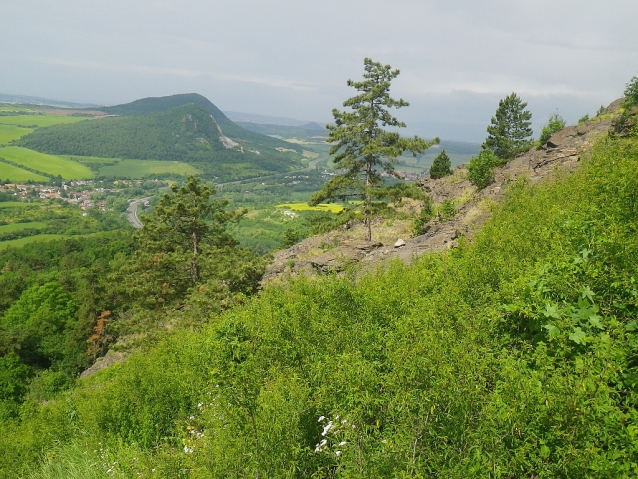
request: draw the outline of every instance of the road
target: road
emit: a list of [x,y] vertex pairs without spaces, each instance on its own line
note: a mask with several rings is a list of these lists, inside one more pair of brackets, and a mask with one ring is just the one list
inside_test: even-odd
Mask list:
[[126,212],[127,219],[135,228],[139,229],[143,227],[143,225],[138,217],[138,211],[139,205],[144,203],[152,198],[152,196],[131,200]]

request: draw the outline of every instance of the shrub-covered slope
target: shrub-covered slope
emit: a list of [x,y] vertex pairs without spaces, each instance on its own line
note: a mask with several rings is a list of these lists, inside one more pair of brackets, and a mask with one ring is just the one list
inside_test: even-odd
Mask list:
[[446,252],[427,255],[411,267],[393,263],[388,270],[356,279],[328,277],[269,286],[260,296],[194,330],[177,331],[146,352],[83,382],[79,388],[44,405],[26,403],[19,420],[5,424],[0,434],[0,474],[14,478],[31,469],[36,477],[137,477],[377,477],[610,478],[635,477],[638,472],[638,361],[638,147],[629,140],[604,141],[580,170],[544,185],[514,184],[504,204],[471,243]]

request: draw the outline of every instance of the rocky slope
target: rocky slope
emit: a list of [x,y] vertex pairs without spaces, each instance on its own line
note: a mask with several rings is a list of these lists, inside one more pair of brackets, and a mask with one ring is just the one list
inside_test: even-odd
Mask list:
[[378,221],[373,230],[376,242],[367,242],[355,239],[363,237],[362,230],[356,227],[346,231],[336,231],[326,235],[309,238],[290,248],[277,252],[267,271],[265,282],[286,274],[338,272],[344,270],[350,263],[360,263],[365,266],[375,265],[386,259],[393,258],[409,261],[427,252],[454,247],[460,235],[471,238],[489,216],[493,204],[503,199],[508,184],[524,177],[534,183],[550,177],[557,169],[570,170],[577,167],[598,139],[609,133],[614,115],[622,103],[621,99],[612,103],[601,116],[582,124],[567,127],[552,135],[546,146],[539,149],[534,148],[516,158],[497,170],[494,183],[482,190],[478,190],[466,180],[467,172],[464,164],[455,169],[452,175],[438,180],[423,179],[418,183],[430,196],[436,205],[446,200],[453,201],[457,211],[452,219],[445,221],[435,218],[428,223],[425,234],[409,239],[409,227],[408,223],[394,222],[391,228],[386,228],[387,221]]

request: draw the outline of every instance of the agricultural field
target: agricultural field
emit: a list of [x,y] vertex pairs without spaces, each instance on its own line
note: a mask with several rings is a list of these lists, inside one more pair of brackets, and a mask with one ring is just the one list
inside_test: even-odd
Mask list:
[[319,204],[315,206],[309,206],[308,203],[290,203],[286,204],[280,204],[275,207],[285,209],[296,211],[314,211],[323,212],[338,213],[344,210],[344,206],[337,204]]
[[0,145],[4,145],[25,135],[29,133],[34,130],[31,128],[27,128],[19,127],[15,125],[10,125],[0,124]]
[[99,165],[111,165],[119,163],[123,159],[117,158],[107,158],[91,156],[67,155],[58,155],[61,157],[69,160],[78,162],[88,166]]
[[41,205],[37,203],[32,203],[17,201],[10,201],[8,202],[0,202],[0,209],[19,208],[38,207]]
[[[0,148],[0,158],[4,159],[23,166],[49,175],[60,176],[64,179],[88,179],[93,178],[94,174],[88,167],[76,162],[71,161],[61,157],[40,153],[26,148],[9,146]],[[4,164],[0,168],[0,178],[5,179],[6,175],[2,174]],[[13,177],[9,179],[16,181]]]
[[55,115],[26,114],[28,115],[16,115],[0,116],[0,125],[13,125],[29,127],[46,127],[61,124],[77,123],[77,122],[89,120],[92,117],[65,116]]
[[66,235],[60,234],[40,234],[38,235],[30,236],[13,240],[5,241],[0,243],[0,250],[3,250],[9,247],[21,247],[27,244],[35,242],[39,242],[50,241],[60,239],[67,237]]
[[[171,174],[184,176],[202,174],[199,170],[191,165],[176,161],[147,160],[124,159],[115,164],[104,166],[99,169],[99,175],[104,177],[133,179],[142,178],[154,175],[160,175]],[[114,159],[101,159],[107,161],[111,161]]]
[[[49,178],[27,170],[0,161],[0,181],[10,180],[7,182],[22,183],[30,181],[37,182],[48,182]],[[2,207],[2,203],[0,203],[0,207]]]
[[47,224],[43,222],[29,222],[27,223],[12,223],[4,225],[0,225],[0,235],[7,233],[11,233],[16,231],[20,231],[26,229],[35,229],[44,228]]

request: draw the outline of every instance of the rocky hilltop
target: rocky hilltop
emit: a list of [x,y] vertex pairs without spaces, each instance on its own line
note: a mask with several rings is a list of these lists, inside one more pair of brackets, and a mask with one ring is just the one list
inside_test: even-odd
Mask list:
[[437,205],[446,200],[453,201],[456,207],[456,213],[453,218],[445,221],[435,217],[427,224],[425,234],[409,239],[409,224],[378,219],[374,227],[375,243],[356,239],[363,236],[362,230],[356,227],[309,238],[292,247],[277,252],[265,276],[266,281],[286,274],[338,272],[354,262],[371,266],[390,258],[399,258],[405,261],[410,261],[428,251],[435,251],[455,247],[460,236],[471,238],[489,216],[495,202],[502,200],[508,185],[520,178],[526,178],[534,184],[551,176],[558,170],[570,170],[576,168],[592,148],[595,142],[609,133],[614,127],[613,122],[614,114],[623,102],[621,98],[609,105],[603,114],[585,123],[567,127],[553,134],[546,145],[539,149],[533,148],[496,170],[494,183],[480,191],[468,182],[466,165],[458,166],[450,176],[435,180],[429,178],[420,180],[418,183]]

